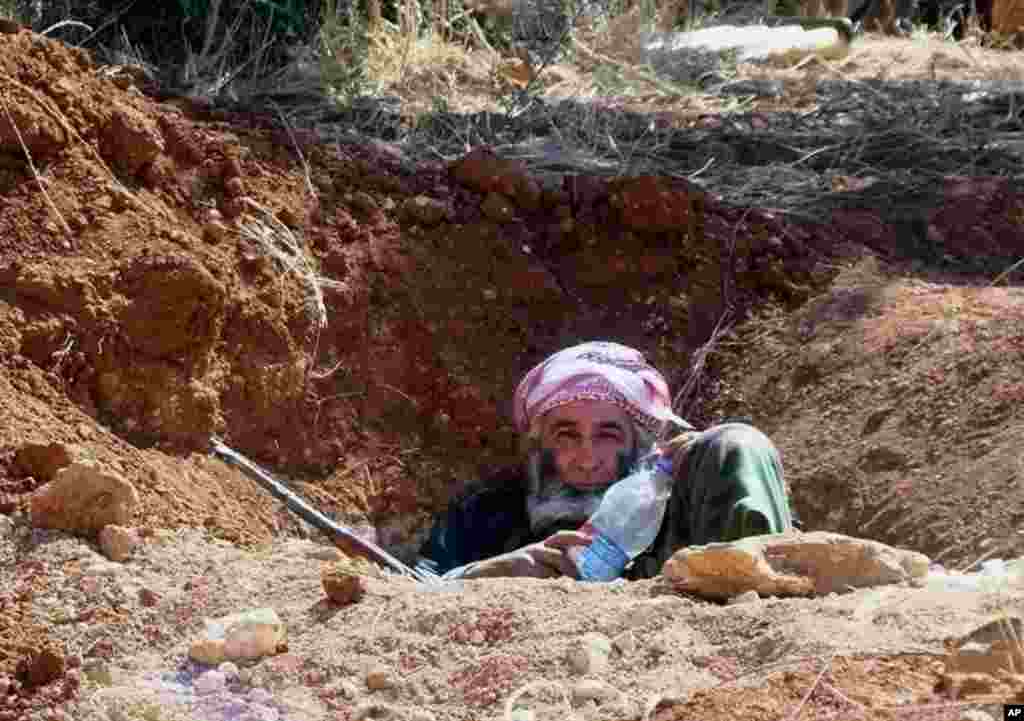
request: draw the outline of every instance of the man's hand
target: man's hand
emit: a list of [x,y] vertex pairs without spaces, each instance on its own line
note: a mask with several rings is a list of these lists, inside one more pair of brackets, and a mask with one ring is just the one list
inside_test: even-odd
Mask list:
[[677,473],[684,468],[686,463],[688,454],[696,442],[702,435],[699,431],[686,431],[677,435],[663,444],[662,445],[662,450],[665,455],[672,460],[673,466]]
[[529,545],[505,554],[468,565],[465,570],[459,577],[464,579],[510,577],[552,578],[563,576],[578,578],[578,571],[575,561],[583,547],[589,544],[590,538],[584,534],[572,531],[563,531],[553,535],[541,542]]

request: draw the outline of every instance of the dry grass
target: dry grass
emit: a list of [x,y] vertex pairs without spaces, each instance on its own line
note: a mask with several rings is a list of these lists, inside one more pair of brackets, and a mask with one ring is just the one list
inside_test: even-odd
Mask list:
[[271,211],[250,199],[246,199],[249,206],[260,214],[262,218],[251,218],[242,225],[241,232],[243,236],[251,240],[269,256],[278,263],[284,273],[296,274],[309,290],[309,309],[318,332],[327,326],[328,319],[326,305],[323,294],[323,287],[343,287],[338,282],[319,275],[315,261],[302,240]]
[[34,178],[52,213],[59,222],[61,228],[69,238],[73,233],[49,194],[36,166],[19,127],[2,95],[0,95],[0,101],[4,114],[16,135]]
[[460,42],[444,39],[435,34],[415,38],[390,29],[382,29],[371,36],[367,65],[367,73],[373,84],[383,92],[401,98],[406,111],[414,115],[432,110],[441,105],[457,112],[475,112],[494,106],[498,88],[493,77],[500,58],[484,50],[474,50]]

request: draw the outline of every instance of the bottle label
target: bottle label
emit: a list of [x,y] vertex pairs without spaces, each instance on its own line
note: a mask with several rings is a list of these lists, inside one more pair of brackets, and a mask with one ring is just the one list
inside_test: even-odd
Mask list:
[[580,579],[586,581],[610,581],[619,577],[622,573],[629,560],[628,555],[613,541],[599,532],[580,556],[579,567]]

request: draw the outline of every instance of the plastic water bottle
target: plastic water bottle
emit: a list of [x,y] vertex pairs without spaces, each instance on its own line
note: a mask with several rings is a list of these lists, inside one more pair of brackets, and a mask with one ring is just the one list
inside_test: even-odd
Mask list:
[[619,577],[629,562],[638,556],[652,544],[659,531],[673,484],[673,478],[670,458],[660,457],[616,483],[605,493],[597,510],[580,530],[592,538],[590,545],[583,550],[577,560],[580,579],[586,581],[610,581]]

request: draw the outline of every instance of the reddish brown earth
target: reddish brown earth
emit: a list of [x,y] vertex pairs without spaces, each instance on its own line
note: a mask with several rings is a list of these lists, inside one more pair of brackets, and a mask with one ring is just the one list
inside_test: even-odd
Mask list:
[[[838,214],[830,225],[802,225],[757,209],[728,207],[678,180],[568,177],[560,187],[545,187],[522,168],[477,151],[450,166],[410,164],[386,145],[345,146],[299,130],[295,142],[269,118],[196,109],[184,102],[157,103],[134,88],[129,76],[101,72],[85,54],[25,32],[2,36],[0,63],[0,514],[15,515],[53,471],[53,443],[130,479],[141,495],[137,525],[150,529],[196,526],[232,542],[251,544],[301,529],[249,480],[205,453],[212,433],[296,483],[321,509],[398,549],[412,549],[433,514],[460,485],[515,459],[507,402],[521,373],[560,345],[601,336],[642,347],[678,389],[686,381],[692,352],[706,341],[727,304],[741,322],[718,344],[685,411],[698,425],[735,413],[753,417],[781,446],[796,504],[807,528],[837,530],[914,548],[956,567],[987,553],[1006,558],[1024,554],[1022,430],[1024,310],[1017,274],[968,276],[955,268],[1007,268],[1024,255],[1024,194],[1009,180],[950,178],[933,207],[919,209],[923,237],[907,237],[906,227],[866,212]],[[0,672],[13,672],[47,644],[47,631],[24,612],[33,594],[48,584],[43,568],[13,559],[0,592]],[[320,327],[309,280],[287,270],[252,238],[258,223],[286,225],[321,278],[327,326]],[[898,685],[928,671],[926,662],[880,659],[863,681],[832,684],[852,699],[882,675]],[[712,719],[729,699],[712,694],[694,702]],[[761,697],[784,698],[790,676],[779,676]],[[819,670],[788,671],[806,683]],[[947,257],[941,272],[926,259]]]

